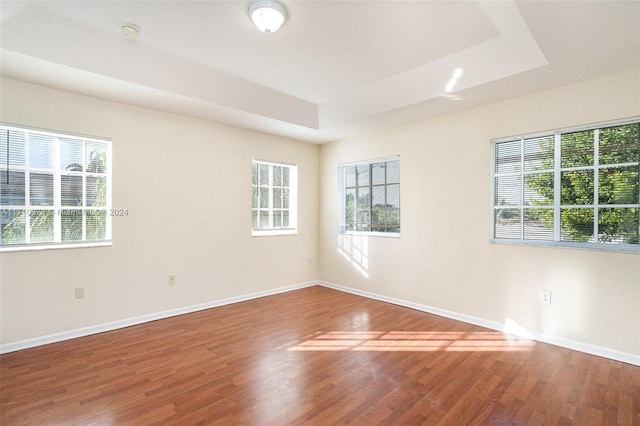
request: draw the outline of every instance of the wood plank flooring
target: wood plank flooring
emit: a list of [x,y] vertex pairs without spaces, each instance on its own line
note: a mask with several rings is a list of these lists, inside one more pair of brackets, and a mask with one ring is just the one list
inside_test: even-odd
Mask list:
[[75,425],[98,424],[136,425],[159,424],[192,425],[377,424],[525,425],[573,424],[640,425],[640,367],[518,338],[471,325],[321,287],[308,288],[127,328],[2,355],[0,385],[1,425]]

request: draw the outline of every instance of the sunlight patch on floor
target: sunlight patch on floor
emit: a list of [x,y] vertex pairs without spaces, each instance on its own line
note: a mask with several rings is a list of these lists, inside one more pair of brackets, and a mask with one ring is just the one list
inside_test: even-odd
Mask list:
[[287,350],[296,351],[421,351],[427,352],[438,351],[528,351],[535,345],[534,341],[519,338],[498,332],[421,332],[399,331],[334,331],[330,332],[319,332],[300,342],[292,343]]

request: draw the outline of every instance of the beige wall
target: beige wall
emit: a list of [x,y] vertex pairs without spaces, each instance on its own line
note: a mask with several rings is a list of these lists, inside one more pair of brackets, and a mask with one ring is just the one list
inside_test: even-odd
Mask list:
[[[640,71],[636,70],[461,112],[379,133],[347,139],[322,146],[320,157],[321,192],[320,201],[320,276],[325,281],[458,313],[501,324],[510,323],[532,333],[580,342],[630,354],[640,354],[640,254],[574,249],[490,244],[490,139],[640,115]],[[338,164],[397,154],[401,157],[401,239],[370,237],[356,242],[365,248],[366,262],[357,251],[341,249],[337,233],[338,199]],[[538,292],[552,291],[552,305],[543,305],[538,302]]]
[[[111,138],[113,143],[113,207],[129,209],[129,216],[113,219],[113,246],[106,248],[82,248],[0,254],[1,314],[1,342],[6,343],[65,331],[317,280],[318,146],[185,117],[91,98],[8,79],[2,79],[0,120],[10,123]],[[298,164],[299,174],[299,234],[294,236],[251,237],[251,159],[255,158]],[[74,287],[86,287],[86,299],[74,300]],[[177,285],[168,286],[168,273],[177,275]]]
[[[499,323],[510,321],[531,332],[581,342],[631,354],[640,354],[640,254],[489,244],[490,139],[494,138],[640,115],[640,69],[409,125],[383,132],[318,146],[166,113],[91,98],[11,80],[1,80],[0,121],[112,138],[114,158],[114,207],[129,209],[129,217],[114,219],[113,247],[0,254],[1,343],[6,343],[91,326],[320,279],[338,284]],[[366,238],[352,243],[364,248],[366,256],[340,248],[337,231],[338,201],[337,164],[398,154],[401,158],[402,238]],[[250,165],[252,157],[299,164],[299,235],[251,238],[250,233]],[[538,303],[538,291],[552,291],[552,306]],[[74,300],[73,288],[86,287],[86,299]],[[167,274],[177,274],[177,286],[167,286]]]

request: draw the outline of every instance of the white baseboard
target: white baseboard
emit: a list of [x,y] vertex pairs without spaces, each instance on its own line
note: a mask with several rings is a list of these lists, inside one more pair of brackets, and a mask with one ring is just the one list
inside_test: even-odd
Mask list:
[[554,345],[631,364],[640,366],[640,355],[622,352],[573,340],[536,333],[529,332],[521,328],[515,328],[509,325],[487,320],[480,318],[399,299],[324,281],[318,281],[319,285],[333,289],[413,309],[460,321],[498,331],[516,335],[545,343]]
[[32,338],[19,341],[0,344],[0,354],[11,352],[57,342],[114,330],[166,318],[231,304],[277,294],[313,286],[318,284],[316,281],[287,286],[265,291],[251,293],[247,294],[204,303],[160,312],[91,326]]

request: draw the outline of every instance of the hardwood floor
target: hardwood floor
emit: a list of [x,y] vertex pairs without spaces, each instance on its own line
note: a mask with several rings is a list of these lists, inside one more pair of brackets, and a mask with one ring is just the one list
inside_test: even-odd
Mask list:
[[518,338],[471,325],[321,287],[309,288],[180,316],[128,328],[2,355],[0,385],[1,425],[152,424],[245,424],[249,425],[328,424],[447,424],[458,425],[599,424],[640,425],[640,367]]

